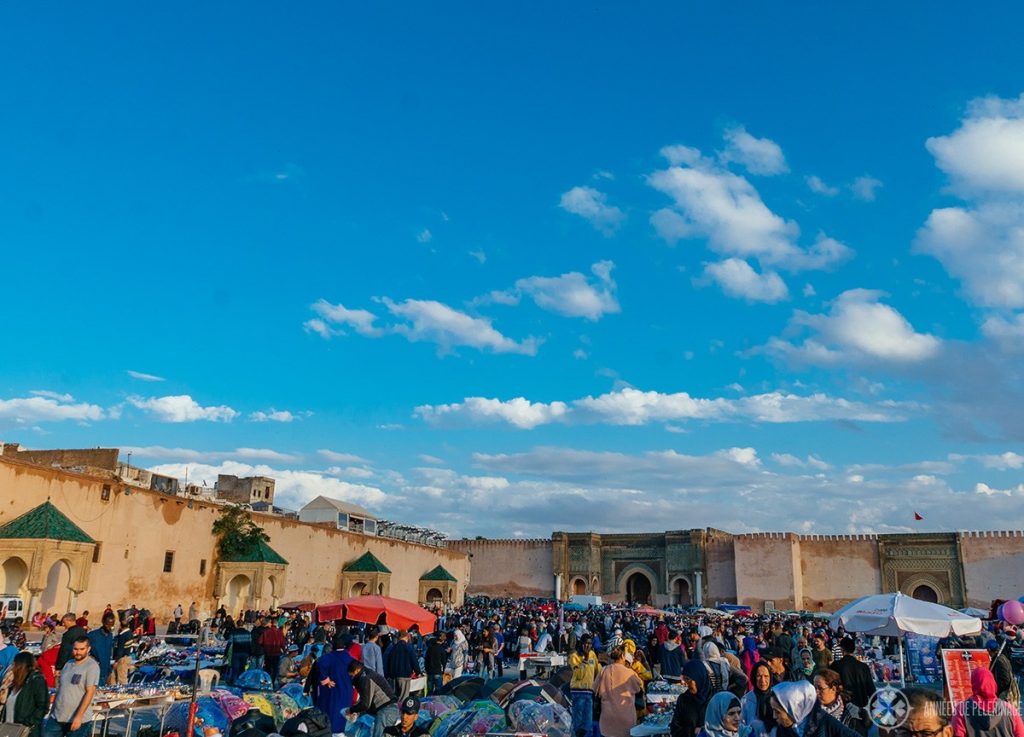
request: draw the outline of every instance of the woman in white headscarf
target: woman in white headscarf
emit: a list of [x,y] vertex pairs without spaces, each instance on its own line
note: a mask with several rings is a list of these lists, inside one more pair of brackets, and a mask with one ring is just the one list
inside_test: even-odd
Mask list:
[[740,701],[734,694],[722,691],[714,695],[708,703],[705,715],[705,721],[699,737],[749,737],[752,733],[751,727],[742,724],[742,713]]
[[461,628],[455,628],[454,633],[453,642],[444,675],[449,676],[449,680],[460,677],[467,662],[468,656],[468,644],[465,636]]
[[772,689],[770,703],[777,726],[771,731],[771,737],[858,737],[857,733],[826,713],[819,702],[814,687],[808,680],[779,683]]

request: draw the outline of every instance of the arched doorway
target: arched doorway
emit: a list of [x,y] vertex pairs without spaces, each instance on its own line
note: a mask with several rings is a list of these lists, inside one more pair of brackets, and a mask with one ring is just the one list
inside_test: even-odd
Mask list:
[[379,583],[377,589],[377,593],[380,597],[384,595],[384,583]]
[[71,590],[70,592],[71,574],[70,566],[66,560],[58,560],[51,566],[46,579],[46,585],[41,598],[41,606],[44,611],[53,611],[58,610],[67,611],[70,602]]
[[627,577],[625,588],[625,593],[628,603],[650,604],[652,590],[651,583],[648,577],[640,572],[636,572]]
[[444,598],[441,590],[437,588],[432,588],[427,591],[426,598],[426,602],[429,604],[436,604],[443,603]]
[[232,613],[248,608],[251,588],[251,581],[249,577],[241,574],[238,574],[229,581],[227,587],[228,602],[227,607],[228,611]]
[[687,579],[680,577],[673,582],[673,586],[672,599],[673,603],[679,606],[688,606],[692,603],[691,598],[689,581]]
[[584,580],[580,578],[576,578],[573,582],[572,589],[572,595],[586,595],[586,584]]
[[20,557],[11,557],[4,562],[0,571],[0,593],[8,595],[22,596],[26,607],[28,603],[26,583],[28,576],[28,566]]
[[267,581],[270,587],[270,595],[272,604],[272,608],[276,609],[280,593],[276,577],[272,575],[267,577]]
[[351,596],[362,596],[367,594],[366,587],[367,589],[365,582],[357,582],[352,585]]
[[932,587],[926,584],[920,584],[913,589],[912,598],[931,603],[939,603],[939,597],[937,591]]

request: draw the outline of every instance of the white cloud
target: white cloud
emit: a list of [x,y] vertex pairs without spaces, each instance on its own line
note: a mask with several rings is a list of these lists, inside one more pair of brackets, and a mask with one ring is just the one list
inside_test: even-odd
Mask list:
[[285,463],[300,461],[302,456],[263,448],[238,448],[234,450],[216,451],[204,451],[186,448],[175,448],[160,446],[121,446],[120,451],[123,456],[129,452],[135,457],[133,465],[137,465],[139,459],[162,460],[172,460],[186,462],[213,462],[223,460],[267,461]]
[[151,382],[160,382],[165,381],[166,378],[155,375],[131,370],[127,370],[127,374],[132,378],[139,380]]
[[364,464],[368,463],[365,459],[360,456],[352,454],[336,452],[328,449],[319,449],[317,452],[320,456],[331,462],[337,463]]
[[330,324],[338,324],[350,326],[363,336],[377,338],[389,335],[399,335],[412,342],[432,342],[438,345],[442,353],[450,352],[454,347],[465,346],[500,353],[536,354],[540,341],[532,337],[519,341],[504,336],[493,327],[488,319],[469,315],[437,301],[408,299],[397,303],[386,296],[378,299],[394,317],[405,321],[379,326],[375,323],[381,318],[368,310],[347,308],[340,304],[332,304],[323,299],[318,300],[311,308],[321,316],[305,322],[306,329],[317,333],[326,339],[345,333]]
[[476,249],[478,250],[469,251],[468,254],[475,259],[482,265],[486,263],[487,257],[485,252],[481,249]]
[[1017,487],[1009,489],[1001,489],[993,488],[984,483],[977,483],[975,486],[975,493],[988,496],[998,495],[1009,496],[1016,494],[1024,494],[1024,484],[1019,484]]
[[200,421],[220,421],[229,422],[235,418],[239,413],[231,407],[223,405],[202,407],[190,395],[169,395],[171,396],[145,398],[134,396],[128,398],[128,402],[134,407],[145,410],[159,421],[177,423]]
[[882,181],[868,175],[864,175],[854,179],[850,186],[851,191],[857,199],[867,202],[873,202],[876,198],[876,191],[883,186]]
[[430,230],[426,228],[424,228],[416,234],[416,240],[420,243],[428,243],[432,241],[433,236]]
[[671,244],[682,238],[706,237],[709,249],[720,254],[744,259],[757,258],[763,268],[775,268],[793,271],[828,268],[849,258],[853,251],[821,233],[815,244],[807,251],[798,246],[799,227],[795,222],[784,219],[767,207],[756,190],[746,178],[725,169],[687,147],[670,147],[662,151],[673,165],[666,169],[654,172],[647,177],[648,184],[673,199],[673,207],[657,210],[650,219],[658,234]]
[[788,298],[789,294],[785,283],[775,271],[769,271],[759,274],[746,261],[736,258],[730,258],[723,261],[705,265],[704,277],[717,283],[727,295],[753,302],[762,302],[773,303]]
[[577,186],[562,194],[560,201],[560,207],[568,212],[584,218],[605,235],[611,235],[615,230],[625,219],[625,215],[618,207],[607,205],[607,195],[591,187],[583,186]]
[[249,414],[249,420],[256,422],[274,422],[289,423],[297,419],[309,416],[311,412],[302,412],[297,414],[286,410],[278,410],[271,408],[266,411],[256,411]]
[[819,177],[815,175],[810,175],[804,178],[808,186],[811,191],[818,194],[829,197],[833,197],[839,194],[839,188],[827,184]]
[[983,334],[998,343],[1003,349],[1013,352],[1024,350],[1024,313],[1019,313],[1008,318],[993,316],[986,318],[981,327]]
[[907,319],[894,308],[879,301],[883,296],[882,292],[855,288],[842,293],[832,304],[829,314],[813,314],[797,311],[791,322],[791,328],[807,328],[812,334],[798,346],[780,339],[772,339],[765,349],[770,353],[806,363],[828,365],[861,360],[897,363],[912,363],[934,358],[939,352],[943,343],[935,336],[916,332]]
[[[379,318],[370,311],[363,309],[350,309],[341,304],[332,304],[322,298],[310,307],[324,320],[310,320],[306,326],[325,337],[330,337],[322,332],[321,326],[327,327],[324,321],[337,325],[348,325],[360,334],[369,337],[379,337],[384,332],[373,323]],[[320,325],[310,325],[315,321]]]
[[1018,470],[1024,467],[1024,456],[1015,452],[1009,451],[1000,454],[967,455],[953,454],[949,457],[951,461],[961,461],[971,459],[979,461],[986,468],[1003,471],[1008,470]]
[[459,403],[417,406],[415,415],[433,425],[466,425],[501,422],[519,429],[529,429],[553,423],[636,425],[685,421],[789,423],[836,420],[875,422],[898,422],[920,409],[914,404],[888,401],[864,403],[818,394],[803,396],[775,392],[731,399],[693,397],[685,392],[669,394],[626,387],[598,396],[589,396],[569,402],[532,402],[522,397],[506,400],[470,396]]
[[422,462],[434,465],[444,465],[445,461],[439,457],[427,454],[420,454],[416,457]]
[[615,295],[616,285],[610,274],[615,264],[609,260],[594,263],[590,270],[596,279],[592,279],[579,272],[569,272],[556,277],[534,276],[517,280],[512,290],[493,292],[474,301],[476,304],[493,303],[505,305],[517,305],[524,294],[530,297],[539,308],[568,317],[581,317],[595,322],[605,314],[620,312],[620,307]]
[[69,403],[74,401],[74,398],[71,394],[55,392],[50,390],[33,390],[28,393],[34,396],[51,399],[63,403]]
[[775,175],[789,171],[781,147],[771,139],[754,137],[741,126],[726,131],[724,135],[727,146],[721,157],[724,162],[734,162],[740,164],[753,174],[760,175]]
[[820,471],[825,471],[830,470],[833,466],[813,455],[809,455],[802,459],[792,454],[786,453],[771,453],[772,460],[779,465],[786,467],[809,468]]
[[1024,95],[1014,101],[992,97],[981,98],[972,102],[959,128],[949,135],[929,138],[925,146],[934,157],[939,168],[949,175],[954,186],[961,192],[1024,192]]
[[813,285],[809,283],[805,283],[802,293],[805,297],[812,297],[816,296],[816,291]]
[[480,397],[468,397],[461,403],[437,405],[423,405],[416,408],[413,414],[432,424],[442,424],[452,421],[456,422],[465,421],[472,423],[505,422],[519,429],[527,429],[557,421],[567,413],[568,407],[564,402],[540,403],[533,403],[522,397],[505,401]]
[[73,402],[70,395],[51,392],[43,390],[41,395],[20,398],[0,399],[0,422],[9,421],[19,424],[31,425],[36,423],[72,420],[82,422],[104,420],[108,415],[101,406],[83,402]]
[[455,347],[466,346],[483,350],[487,349],[495,353],[511,353],[535,356],[540,341],[532,337],[517,341],[503,335],[492,326],[490,320],[466,314],[437,301],[408,299],[397,303],[385,297],[382,301],[393,316],[409,321],[393,325],[389,331],[403,336],[411,342],[435,342],[442,351],[448,351]]

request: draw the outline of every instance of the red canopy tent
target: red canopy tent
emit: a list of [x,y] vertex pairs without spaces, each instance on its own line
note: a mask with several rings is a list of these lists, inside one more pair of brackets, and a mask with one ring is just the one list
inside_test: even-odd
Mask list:
[[372,624],[386,624],[397,629],[407,629],[416,624],[422,634],[433,633],[436,625],[436,616],[427,610],[407,601],[381,596],[359,596],[316,606],[317,619],[321,622],[343,619]]

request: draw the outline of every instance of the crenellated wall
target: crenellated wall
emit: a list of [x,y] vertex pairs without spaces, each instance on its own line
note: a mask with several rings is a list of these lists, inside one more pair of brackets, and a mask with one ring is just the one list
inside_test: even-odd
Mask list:
[[[212,596],[215,572],[215,540],[210,529],[221,508],[198,500],[128,487],[116,481],[0,458],[0,526],[49,500],[66,516],[99,543],[86,590],[77,597],[78,608],[101,612],[107,604],[145,606],[167,617],[176,604],[196,601],[206,614],[216,607]],[[470,577],[470,560],[464,552],[314,526],[278,516],[253,513],[253,517],[270,537],[269,545],[288,561],[287,579],[280,591],[266,591],[260,607],[296,599],[323,603],[340,598],[341,567],[369,550],[391,570],[390,596],[417,601],[421,576],[441,564],[458,580],[458,602]],[[53,609],[64,609],[72,599],[68,594],[53,602]],[[163,573],[166,553],[173,553],[172,572]],[[0,565],[9,557],[3,554],[5,542],[0,539]]]
[[882,591],[877,537],[873,535],[805,535],[800,537],[800,568],[803,585],[803,604],[799,608],[815,611],[821,610],[831,612],[840,608],[858,595],[865,595],[856,592],[873,593]]
[[484,595],[492,597],[554,596],[554,576],[552,556],[552,541],[548,539],[487,539],[483,540],[454,540],[449,542],[449,549],[469,555],[473,573],[466,595]]
[[968,606],[987,609],[993,599],[1017,598],[1024,595],[1024,531],[1004,531],[1000,532],[964,532],[960,534],[960,552],[963,565]]

